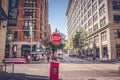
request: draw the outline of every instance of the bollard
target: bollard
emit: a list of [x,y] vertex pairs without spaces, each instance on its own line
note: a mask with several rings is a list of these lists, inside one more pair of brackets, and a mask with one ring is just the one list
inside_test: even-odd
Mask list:
[[54,61],[50,63],[50,80],[59,80],[59,63]]

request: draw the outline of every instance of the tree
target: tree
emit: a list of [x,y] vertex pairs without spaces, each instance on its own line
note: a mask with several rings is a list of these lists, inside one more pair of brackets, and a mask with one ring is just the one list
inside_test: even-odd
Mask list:
[[64,50],[65,49],[72,49],[73,47],[73,39],[74,35],[72,35],[67,41],[65,44]]
[[75,34],[73,39],[74,47],[75,48],[82,48],[82,47],[86,41],[86,38],[87,34],[85,30],[81,27],[79,29]]
[[51,42],[49,37],[47,37],[46,42],[47,49],[51,50],[52,48],[52,42]]

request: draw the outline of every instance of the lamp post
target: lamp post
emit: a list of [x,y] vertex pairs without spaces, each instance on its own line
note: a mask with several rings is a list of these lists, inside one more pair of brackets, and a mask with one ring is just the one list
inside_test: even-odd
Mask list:
[[31,44],[31,54],[32,52],[32,26],[30,26],[30,32]]
[[[30,53],[32,53],[32,25],[30,25],[30,32],[31,44],[31,48]],[[31,21],[32,20],[32,16],[30,16]]]
[[42,39],[40,39],[40,49],[42,46]]

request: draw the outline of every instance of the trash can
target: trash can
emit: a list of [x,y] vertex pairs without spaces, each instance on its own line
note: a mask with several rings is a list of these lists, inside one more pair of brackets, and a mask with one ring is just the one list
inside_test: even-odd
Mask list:
[[50,80],[59,80],[59,62],[52,61],[50,64]]

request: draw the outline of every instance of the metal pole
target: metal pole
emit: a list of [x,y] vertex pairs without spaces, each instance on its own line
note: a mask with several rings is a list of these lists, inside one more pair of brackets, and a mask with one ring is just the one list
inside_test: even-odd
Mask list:
[[[31,43],[31,51],[30,51],[32,54],[32,25],[30,25],[30,31]],[[30,16],[31,21],[32,20],[32,16]]]
[[6,62],[5,64],[5,80],[7,80],[7,79],[6,76],[7,78],[6,73]]
[[31,54],[32,52],[32,26],[30,26],[30,31],[31,43]]
[[12,69],[12,80],[14,80],[14,64],[13,62]]

